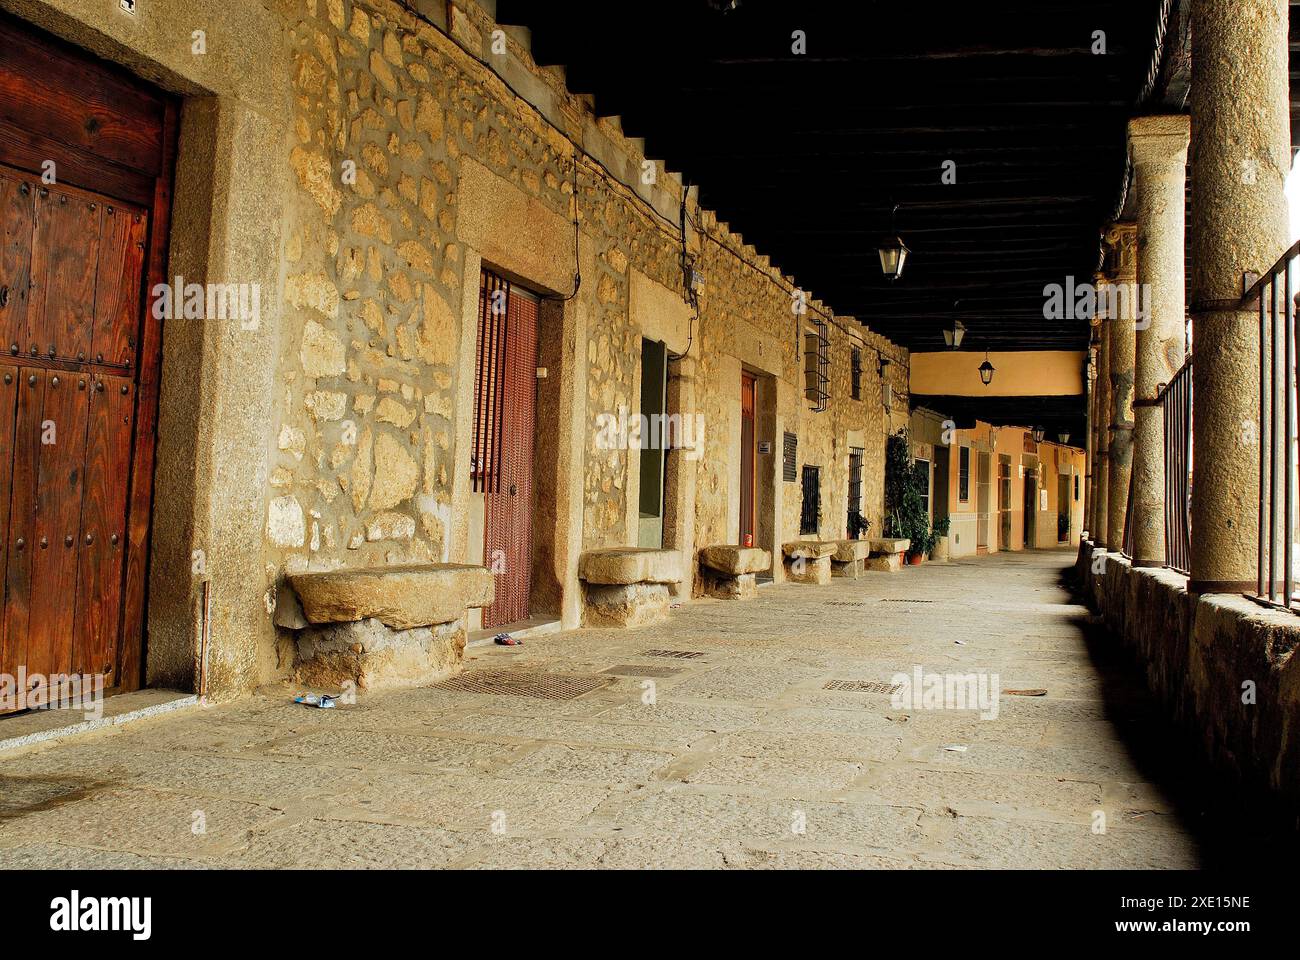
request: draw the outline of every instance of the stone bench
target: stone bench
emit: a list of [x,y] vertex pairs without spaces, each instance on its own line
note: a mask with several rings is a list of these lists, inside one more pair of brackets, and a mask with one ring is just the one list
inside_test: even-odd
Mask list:
[[867,569],[875,571],[896,572],[901,569],[903,555],[910,547],[910,540],[905,538],[882,538],[870,540],[870,555],[865,564]]
[[667,612],[670,598],[668,585],[681,583],[682,577],[681,554],[674,550],[626,547],[597,550],[584,553],[580,558],[579,575],[584,584],[583,626],[596,627],[616,626],[627,627],[641,626],[662,618]]
[[703,548],[699,554],[703,590],[706,595],[720,599],[750,599],[756,595],[756,574],[771,570],[772,560],[770,552],[764,549],[734,545],[715,545]]
[[865,568],[865,564],[870,554],[870,542],[866,540],[845,540],[832,541],[837,549],[831,557],[831,576],[856,579],[861,576]]
[[783,547],[787,577],[791,582],[824,585],[830,582],[832,574],[831,568],[832,558],[837,548],[836,543],[828,541],[799,540],[785,543]]
[[360,688],[420,685],[452,672],[461,665],[466,638],[466,608],[490,606],[494,597],[494,577],[481,566],[445,564],[417,564],[411,565],[291,574],[290,582],[299,600],[306,625],[298,630],[294,675],[298,682],[317,687],[339,687],[350,680]]

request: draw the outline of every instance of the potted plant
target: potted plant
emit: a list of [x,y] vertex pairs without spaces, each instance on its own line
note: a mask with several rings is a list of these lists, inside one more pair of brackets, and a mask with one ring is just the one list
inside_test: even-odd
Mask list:
[[948,539],[951,519],[948,515],[936,521],[931,532],[933,540],[931,555],[931,559],[940,562],[946,562],[949,558],[949,543]]

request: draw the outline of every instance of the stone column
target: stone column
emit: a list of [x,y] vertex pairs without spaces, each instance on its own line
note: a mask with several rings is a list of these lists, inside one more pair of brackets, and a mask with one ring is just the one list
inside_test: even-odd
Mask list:
[[[1109,372],[1110,346],[1110,326],[1105,320],[1105,315],[1099,306],[1097,318],[1099,340],[1098,353],[1098,367],[1096,383],[1097,400],[1094,444],[1095,448],[1093,485],[1095,533],[1093,539],[1094,544],[1104,547],[1108,545],[1107,533],[1108,519],[1108,488],[1109,436],[1111,389]],[[1099,273],[1094,276],[1094,284],[1099,290],[1108,282],[1103,274]]]
[[1163,411],[1155,402],[1160,385],[1168,383],[1184,362],[1185,283],[1184,232],[1186,193],[1186,168],[1191,120],[1186,115],[1141,117],[1130,120],[1129,135],[1134,167],[1134,188],[1137,207],[1138,317],[1136,338],[1133,452],[1133,565],[1161,567],[1165,560],[1165,473]]
[[1201,593],[1230,592],[1254,588],[1259,514],[1257,498],[1260,449],[1257,429],[1259,365],[1258,320],[1255,312],[1238,310],[1243,271],[1266,272],[1285,250],[1289,234],[1284,185],[1289,169],[1288,0],[1192,0],[1191,173],[1195,192],[1191,215],[1191,312],[1194,329],[1192,543],[1190,591]]
[[1108,256],[1112,286],[1107,292],[1111,297],[1106,323],[1111,329],[1109,371],[1111,390],[1111,418],[1109,428],[1107,544],[1112,551],[1122,550],[1132,465],[1134,364],[1135,358],[1135,307],[1137,268],[1137,231],[1135,223],[1116,223],[1107,233]]

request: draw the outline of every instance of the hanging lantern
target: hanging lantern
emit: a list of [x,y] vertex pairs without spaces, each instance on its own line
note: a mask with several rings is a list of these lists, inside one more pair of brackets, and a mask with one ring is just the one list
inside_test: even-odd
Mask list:
[[955,350],[960,348],[963,339],[966,331],[965,326],[959,321],[955,321],[952,329],[946,329],[943,331],[946,344],[951,349]]
[[989,385],[992,381],[995,369],[989,360],[987,350],[985,359],[978,369],[980,377],[984,385]]
[[[885,276],[891,281],[897,280],[901,277],[907,257],[911,251],[895,231],[893,235],[882,241],[878,248],[878,253],[882,270]],[[898,206],[896,204],[891,213],[891,231]]]
[[1067,445],[1069,442],[1070,434],[1067,432],[1062,432],[1058,434],[1058,442],[1063,445]]
[[1045,434],[1045,428],[1041,426],[1035,426],[1032,431],[1032,435],[1035,443],[1041,444],[1044,440]]

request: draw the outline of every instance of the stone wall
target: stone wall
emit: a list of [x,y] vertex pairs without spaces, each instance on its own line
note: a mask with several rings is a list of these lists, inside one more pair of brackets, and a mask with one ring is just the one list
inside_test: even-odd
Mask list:
[[[634,481],[637,452],[597,447],[598,418],[635,406],[642,332],[630,313],[632,276],[640,275],[682,300],[681,182],[623,135],[617,118],[596,118],[587,99],[566,90],[562,69],[535,67],[521,31],[498,27],[474,0],[268,0],[150,4],[135,21],[111,5],[59,0],[0,0],[1,6],[136,72],[184,99],[177,191],[171,265],[198,282],[260,282],[264,317],[257,332],[211,324],[167,331],[147,649],[150,682],[182,687],[191,682],[199,583],[212,580],[212,695],[233,695],[289,671],[292,634],[274,628],[277,592],[289,572],[427,561],[471,561],[467,470],[479,265],[506,270],[512,279],[562,304],[564,372],[559,406],[539,410],[539,430],[557,433],[557,534],[549,543],[559,590],[576,588],[577,551],[636,543]],[[877,350],[893,359],[894,422],[907,417],[906,352],[843,316],[831,327],[832,399],[829,410],[813,414],[803,396],[802,354],[790,291],[795,284],[688,195],[687,251],[707,280],[684,369],[694,369],[694,410],[704,416],[705,456],[688,464],[691,548],[736,540],[740,370],[764,374],[771,416],[760,438],[775,446],[762,468],[778,480],[782,432],[797,433],[801,461],[823,466],[823,536],[842,536],[850,432],[865,446],[864,509],[879,531],[886,418],[877,373]],[[798,536],[798,483],[767,493],[769,535],[776,543]],[[848,363],[853,342],[863,349],[862,401],[849,400]],[[574,292],[574,206],[580,225],[581,291]],[[206,31],[207,53],[190,51],[194,30]],[[200,551],[209,561],[201,572],[186,561]]]
[[1300,623],[1293,613],[1267,608],[1236,594],[1198,596],[1187,593],[1187,577],[1165,569],[1135,568],[1120,553],[1095,553],[1091,543],[1082,543],[1074,576],[1089,604],[1144,668],[1148,685],[1174,719],[1200,741],[1208,758],[1238,784],[1271,792],[1294,818],[1300,809],[1300,662],[1294,654],[1300,639]]
[[[391,2],[285,1],[295,94],[294,141],[288,149],[297,189],[286,201],[282,418],[270,476],[267,536],[273,562],[285,570],[446,559],[449,515],[453,509],[450,460],[466,438],[455,436],[455,355],[473,345],[456,342],[466,281],[458,221],[458,186],[467,157],[564,218],[571,217],[573,163],[570,142],[448,37]],[[698,466],[697,543],[726,542],[734,505],[725,480],[737,457],[724,425],[738,401],[739,385],[720,376],[741,327],[779,350],[769,369],[785,385],[784,422],[800,435],[800,460],[823,465],[826,536],[842,535],[839,507],[847,492],[847,431],[859,429],[868,440],[863,496],[874,528],[879,530],[884,428],[875,350],[901,361],[904,352],[845,318],[832,331],[833,406],[824,414],[811,414],[802,400],[802,364],[787,278],[779,276],[753,249],[692,203],[689,216],[713,239],[692,238],[707,285],[695,334],[703,388],[698,399],[710,445]],[[594,304],[587,328],[587,447],[583,482],[582,544],[586,549],[635,543],[626,498],[632,455],[596,447],[598,418],[631,406],[639,373],[640,333],[629,320],[629,274],[635,268],[669,289],[681,291],[681,248],[671,225],[598,165],[583,160],[577,173],[581,242],[594,243],[595,272],[581,279]],[[865,341],[863,401],[849,401],[849,341]],[[494,28],[477,7],[465,4],[461,33],[482,39]],[[641,158],[611,120],[600,131],[639,173]],[[783,499],[782,537],[797,535],[799,497]],[[594,124],[581,100],[553,87],[579,123]],[[680,198],[680,183],[658,169],[660,188]],[[510,38],[510,53],[529,67],[526,51]]]

